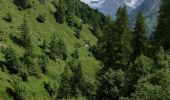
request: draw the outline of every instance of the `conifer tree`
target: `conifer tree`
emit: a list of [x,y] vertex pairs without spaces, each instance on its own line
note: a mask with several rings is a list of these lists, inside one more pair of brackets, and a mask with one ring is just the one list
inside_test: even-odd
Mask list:
[[101,52],[101,57],[104,63],[105,68],[120,69],[121,69],[125,70],[128,64],[130,56],[132,51],[131,43],[132,35],[129,26],[128,20],[128,16],[127,11],[125,5],[123,8],[119,8],[117,13],[117,17],[115,23],[112,22],[111,19],[108,18],[106,22],[108,23],[106,27],[104,29],[103,36],[100,36],[98,45]]
[[76,98],[79,94],[80,96],[80,87],[81,89],[80,85],[81,87],[81,83],[83,80],[83,74],[82,70],[81,65],[79,62],[78,64],[74,64],[74,66],[71,66],[71,68],[73,75],[71,78],[71,83],[72,91],[72,95]]
[[170,58],[169,54],[164,51],[163,47],[162,47],[158,48],[158,49],[155,55],[155,60],[154,58],[155,62],[155,69],[169,68],[170,66]]
[[48,70],[47,65],[48,59],[46,54],[42,53],[42,55],[40,55],[39,60],[39,65],[42,71],[42,73],[47,74]]
[[133,92],[134,92],[135,88],[135,86],[140,78],[143,77],[147,76],[149,73],[150,75],[151,69],[153,66],[153,61],[149,58],[143,55],[142,55],[140,56],[134,61],[132,65],[129,69],[127,73],[129,80],[127,81],[128,83],[126,84],[128,84],[126,88],[127,90],[126,89],[127,94],[129,94]]
[[102,36],[99,37],[98,46],[99,47],[97,47],[100,52],[99,53],[98,58],[104,62],[104,66],[106,66],[103,68],[112,68],[114,67],[114,63],[113,62],[115,58],[114,57],[115,53],[116,49],[115,51],[116,48],[114,48],[116,44],[117,43],[113,41],[116,41],[117,37],[118,36],[114,33],[113,29],[114,31],[114,24],[111,19],[111,17],[108,17],[107,20],[107,25],[104,29],[104,33],[103,31],[104,35],[103,33]]
[[59,88],[58,91],[59,95],[58,93],[57,99],[69,99],[71,96],[71,91],[72,93],[71,88],[71,83],[70,85],[71,76],[69,70],[69,66],[67,65],[66,64],[64,72],[61,74],[61,83]]
[[59,47],[60,51],[59,49],[60,53],[61,59],[66,60],[67,58],[67,48],[65,43],[61,38],[58,43]]
[[7,68],[9,71],[9,72],[17,74],[15,73],[18,73],[20,71],[21,65],[19,61],[19,59],[16,55],[13,49],[9,47],[10,48],[5,48],[3,51],[3,52],[5,56],[6,64]]
[[158,24],[156,28],[156,31],[154,33],[155,44],[159,46],[164,46],[162,47],[166,50],[170,49],[170,33],[169,35],[170,31],[170,27],[169,29],[170,23],[170,13],[169,15],[170,11],[170,7],[169,4],[170,6],[170,1],[168,0],[162,0],[161,4],[160,9],[158,20]]
[[79,52],[78,47],[76,47],[74,52],[72,56],[75,60],[78,59],[79,59]]
[[65,22],[66,18],[66,14],[67,6],[64,0],[59,0],[57,5],[56,6],[56,12],[54,14],[55,17],[57,22],[61,23],[61,24]]
[[169,83],[170,85],[170,80],[169,82],[170,77],[169,72],[170,70],[168,69],[164,69],[160,70],[161,69],[157,70],[158,71],[154,73],[147,76],[141,78],[138,82],[136,86],[136,88],[135,93],[132,93],[132,98],[129,99],[134,100],[138,100],[142,99],[147,100],[159,100],[161,99],[166,100],[170,99],[170,95],[168,91],[170,90]]
[[14,0],[14,2],[18,7],[20,9],[24,9],[32,7],[31,6],[30,2],[27,0]]
[[26,18],[24,17],[22,25],[21,23],[20,32],[21,30],[20,37],[22,45],[25,49],[30,48],[32,46],[31,43],[31,35],[30,37],[31,33],[30,35],[30,29],[27,22]]
[[117,43],[116,45],[117,49],[117,53],[115,55],[116,60],[114,61],[115,65],[116,66],[124,70],[126,69],[129,61],[130,56],[132,52],[131,42],[132,38],[132,34],[130,28],[128,18],[128,13],[125,5],[124,7],[120,7],[117,12],[116,17],[115,26],[117,35],[115,43],[116,41]]
[[68,10],[67,8],[68,11],[73,13],[77,16],[80,16],[80,10],[79,9],[81,8],[81,4],[80,0],[65,0],[66,4],[67,2],[67,6]]
[[132,55],[133,57],[132,58],[133,60],[137,58],[136,57],[140,56],[140,55],[145,53],[147,47],[145,46],[147,46],[147,42],[146,29],[146,25],[144,15],[143,17],[142,13],[138,13],[136,21],[135,29],[134,33],[133,42],[133,51]]
[[28,70],[29,73],[32,74],[36,74],[37,73],[36,69],[37,70],[35,67],[35,60],[34,62],[35,57],[34,59],[33,46],[31,40],[31,35],[30,28],[29,28],[26,20],[24,16],[23,24],[21,26],[21,38],[20,36],[22,44],[25,50],[23,57],[24,64],[27,66]]
[[101,76],[99,78],[99,83],[100,81],[97,91],[96,99],[99,100],[119,100],[121,96],[122,97],[123,95],[123,91],[125,83],[125,74],[122,70],[118,70],[114,71],[111,69],[108,70],[108,71]]
[[58,41],[57,37],[55,33],[53,33],[49,44],[49,56],[50,58],[55,60],[59,54],[58,48],[59,46],[58,45]]

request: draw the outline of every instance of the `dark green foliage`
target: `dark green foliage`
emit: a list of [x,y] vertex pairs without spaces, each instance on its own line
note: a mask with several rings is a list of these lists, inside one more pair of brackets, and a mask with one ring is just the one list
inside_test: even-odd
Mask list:
[[71,65],[71,70],[73,74],[72,78],[71,76],[71,80],[72,94],[74,97],[77,97],[80,93],[81,95],[80,90],[81,82],[83,82],[83,73],[81,68],[81,64],[80,63],[76,64],[76,62],[72,67]]
[[51,97],[55,95],[55,92],[50,83],[51,82],[46,82],[48,83],[44,82],[44,87],[49,94],[50,96]]
[[67,65],[66,64],[64,72],[61,74],[61,83],[59,88],[58,91],[59,95],[58,93],[57,99],[69,99],[71,96],[71,91],[72,93],[71,88],[71,83],[70,85],[71,78],[69,70],[69,66]]
[[79,54],[78,47],[76,47],[74,53],[73,52],[72,56],[74,59],[79,59]]
[[57,5],[54,6],[56,6],[56,10],[54,14],[56,21],[61,24],[65,22],[66,18],[66,12],[67,8],[65,7],[67,7],[65,1],[63,0],[59,0]]
[[29,74],[34,75],[37,73],[35,67],[35,60],[32,48],[27,48],[29,49],[25,49],[25,51],[22,59],[23,59],[24,64],[27,66]]
[[78,30],[77,28],[74,34],[77,39],[80,39],[81,36],[79,28]]
[[144,15],[143,17],[142,13],[138,13],[136,23],[134,34],[133,41],[133,50],[132,57],[133,55],[132,60],[137,59],[135,58],[142,54],[145,54],[147,46],[147,42],[146,29],[146,25]]
[[103,26],[106,25],[106,19],[105,21],[106,17],[97,10],[92,9],[86,4],[82,3],[80,9],[79,7],[79,12],[81,12],[80,14],[81,20],[82,18],[84,23],[92,24],[90,25],[95,26],[96,22],[94,21],[97,21],[99,25],[100,28],[103,29]]
[[135,88],[135,84],[136,85],[138,80],[142,77],[146,76],[147,75],[151,72],[151,68],[153,67],[153,61],[149,58],[145,56],[142,55],[140,56],[135,60],[130,68],[129,67],[128,73],[128,77],[129,79],[127,85],[128,83],[127,88],[129,90],[127,90],[129,93],[134,92]]
[[16,4],[17,5],[19,9],[26,9],[31,7],[31,5],[29,1],[30,0],[14,0],[14,4]]
[[50,58],[55,60],[56,59],[59,52],[57,47],[60,47],[58,45],[58,41],[57,37],[55,33],[53,33],[53,36],[52,34],[51,39],[49,44],[49,48],[50,52],[49,50],[49,56]]
[[25,49],[30,48],[32,46],[31,42],[31,38],[30,29],[27,22],[25,17],[24,16],[23,23],[22,23],[20,28],[21,34],[20,32],[20,37],[21,41],[20,39],[22,45]]
[[100,34],[99,35],[100,31],[99,20],[99,18],[96,18],[99,16],[95,15],[97,16],[92,20],[94,21],[92,25],[92,31],[94,35],[98,37]]
[[26,87],[18,77],[12,77],[11,82],[10,82],[12,86],[12,88],[10,87],[6,89],[6,92],[13,97],[14,100],[24,100],[29,98],[27,97],[28,91],[26,89]]
[[7,13],[5,17],[3,19],[8,22],[11,22],[12,21],[12,17],[10,13]]
[[48,70],[47,64],[48,60],[47,55],[43,53],[44,54],[40,55],[39,60],[39,65],[43,74],[47,74]]
[[40,15],[36,18],[37,20],[37,21],[41,23],[45,23],[45,19],[46,21],[45,15]]
[[128,16],[127,12],[126,7],[122,7],[124,8],[119,8],[117,13],[117,17],[115,22],[113,22],[109,16],[107,19],[107,25],[104,29],[103,35],[102,35],[99,37],[98,48],[99,49],[101,53],[100,58],[104,58],[105,59],[101,59],[104,63],[105,68],[120,69],[124,70],[127,69],[129,61],[129,59],[131,55],[132,51],[131,43],[132,35],[129,26],[128,20]]
[[114,62],[112,62],[116,60],[116,58],[114,58],[117,48],[116,50],[116,46],[115,48],[117,42],[113,42],[117,40],[115,39],[119,39],[116,37],[117,35],[113,33],[115,32],[111,30],[114,30],[114,25],[111,19],[111,17],[108,17],[108,23],[104,30],[103,34],[102,35],[99,39],[98,45],[97,49],[101,52],[98,52],[101,54],[97,57],[100,59],[100,58],[104,58],[105,59],[101,59],[104,63],[105,64],[105,68],[114,67],[117,67],[115,66],[114,66]]
[[74,59],[70,61],[66,66],[64,71],[61,75],[61,85],[60,85],[58,93],[59,93],[57,99],[67,99],[72,98],[74,97],[75,99],[81,95],[85,96],[86,97],[92,99],[90,98],[94,98],[95,93],[95,89],[93,84],[86,80],[83,74],[82,67],[81,69],[81,64],[76,61],[78,60]]
[[169,4],[170,6],[170,1],[168,0],[162,0],[161,7],[160,6],[160,11],[158,19],[158,25],[155,32],[154,33],[155,44],[159,46],[164,46],[162,47],[166,50],[170,49],[170,41],[169,37],[170,39],[170,33],[169,35],[170,31],[170,27],[169,29],[170,23],[169,24],[170,20],[170,13],[169,15],[170,11],[170,7]]
[[133,100],[139,99],[150,100],[159,100],[161,99],[166,100],[170,99],[169,97],[170,95],[168,91],[170,90],[169,85],[169,81],[170,83],[169,78],[170,80],[169,73],[169,69],[162,69],[164,70],[159,70],[153,74],[147,76],[140,79],[137,84],[136,86],[136,90],[134,94],[133,92],[132,99]]
[[40,0],[38,1],[42,4],[45,4],[46,0]]
[[93,80],[89,80],[85,79],[81,82],[80,87],[80,89],[82,93],[82,95],[86,97],[88,100],[94,100],[95,98],[96,93],[95,84],[91,82]]
[[82,23],[77,20],[76,20],[74,24],[74,28],[75,26],[77,32],[77,30],[80,31],[82,30]]
[[124,72],[120,70],[114,71],[110,69],[108,71],[101,76],[99,78],[99,85],[97,91],[96,99],[99,100],[119,100],[122,95],[123,97],[123,91],[125,83],[125,74]]
[[[141,77],[146,75],[150,73],[153,63],[153,61],[149,58],[145,56],[142,55],[138,57],[134,62],[131,68],[130,69],[130,75],[131,73],[133,78],[135,74],[136,77],[134,78],[139,79]],[[133,80],[134,83],[136,80]]]
[[43,40],[42,46],[41,44],[40,47],[42,49],[43,53],[48,54],[49,50],[48,49],[48,42],[47,44],[46,40]]
[[11,48],[4,48],[3,52],[5,56],[6,64],[7,68],[9,71],[9,72],[17,74],[15,73],[18,73],[20,71],[21,65],[19,59],[16,55],[13,49]]
[[131,42],[132,38],[132,34],[130,28],[128,18],[128,13],[126,8],[125,6],[123,7],[118,9],[118,11],[116,17],[117,17],[115,22],[116,34],[117,38],[116,36],[116,41],[115,41],[117,49],[117,53],[115,55],[116,61],[114,61],[116,66],[118,66],[124,70],[125,69],[126,69],[129,62],[129,59],[131,55],[132,51]]
[[61,38],[58,43],[59,45],[59,49],[60,55],[62,60],[66,60],[67,58],[67,48],[65,43]]
[[21,77],[23,81],[28,81],[29,73],[28,74],[27,70],[21,70],[20,74],[20,78]]
[[49,50],[48,54],[51,59],[55,60],[57,57],[63,60],[66,60],[67,58],[67,50],[65,42],[61,39],[58,39],[55,33],[54,33],[51,38],[51,40],[49,44]]
[[35,63],[34,58],[35,60],[34,56],[35,56],[33,52],[33,47],[31,39],[30,29],[29,29],[26,19],[24,18],[23,24],[21,26],[20,31],[21,29],[21,33],[20,35],[22,36],[20,36],[22,44],[23,48],[24,46],[25,51],[23,55],[23,58],[22,59],[25,65],[27,66],[29,74],[35,75],[37,73],[37,69],[35,67]]
[[72,27],[72,25],[73,27],[75,23],[74,14],[70,12],[69,11],[66,17],[66,19],[68,26]]
[[169,54],[164,51],[163,47],[159,47],[161,48],[158,48],[156,53],[155,56],[154,61],[155,59],[155,69],[169,68],[170,68],[170,59]]
[[80,16],[80,12],[81,4],[80,0],[65,0],[66,5],[67,3],[67,8],[68,12],[72,12],[73,13],[77,16]]

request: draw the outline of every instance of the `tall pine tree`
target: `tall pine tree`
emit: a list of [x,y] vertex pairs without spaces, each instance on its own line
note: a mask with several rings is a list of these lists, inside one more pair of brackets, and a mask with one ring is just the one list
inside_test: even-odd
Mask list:
[[147,41],[146,30],[146,26],[145,19],[142,13],[140,13],[142,12],[138,13],[136,21],[135,29],[134,33],[133,42],[133,47],[132,60],[134,60],[139,56],[142,54],[144,54],[145,50],[146,52]]
[[26,18],[24,16],[23,24],[21,26],[21,41],[23,46],[25,50],[23,57],[24,64],[27,66],[28,70],[29,73],[32,74],[36,74],[37,72],[37,70],[35,68],[35,63],[34,59],[35,61],[33,50],[33,46],[31,40],[31,34],[30,29],[27,22]]
[[64,72],[61,74],[61,84],[58,90],[58,94],[59,93],[57,97],[57,99],[69,99],[71,96],[72,91],[70,90],[72,89],[71,86],[70,82],[71,80],[71,76],[69,70],[69,66],[67,65],[66,64]]
[[170,49],[170,27],[169,29],[170,23],[170,13],[169,15],[170,11],[170,5],[169,7],[170,3],[170,0],[162,0],[161,6],[160,9],[160,14],[158,18],[159,18],[158,21],[158,25],[155,32],[154,37],[154,38],[156,42],[155,44],[157,44],[159,46],[163,46],[165,50],[166,50]]
[[118,9],[116,17],[117,17],[115,23],[116,32],[118,36],[116,37],[118,38],[116,42],[117,42],[117,53],[115,55],[116,60],[113,62],[115,62],[115,66],[116,66],[124,70],[126,69],[129,61],[130,56],[132,52],[131,42],[132,38],[132,33],[130,29],[128,18],[128,14],[126,6],[122,7],[121,7]]
[[128,64],[130,56],[132,51],[131,43],[132,36],[129,25],[128,18],[127,10],[125,6],[123,8],[121,7],[119,8],[116,17],[117,15],[116,22],[115,20],[114,24],[110,18],[107,19],[107,25],[104,29],[104,34],[100,37],[98,45],[99,49],[101,53],[101,59],[104,63],[105,68],[119,69],[123,69],[124,70]]

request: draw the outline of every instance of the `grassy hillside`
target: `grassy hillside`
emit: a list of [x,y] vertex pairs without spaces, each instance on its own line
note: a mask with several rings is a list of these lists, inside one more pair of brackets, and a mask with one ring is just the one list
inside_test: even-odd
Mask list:
[[[0,47],[5,46],[9,46],[13,48],[16,54],[20,57],[22,56],[24,51],[23,47],[17,44],[14,37],[18,37],[20,34],[19,28],[23,21],[23,17],[24,15],[26,19],[31,30],[31,40],[33,44],[33,49],[35,54],[38,55],[42,52],[39,46],[43,43],[43,40],[45,40],[49,43],[51,37],[53,33],[56,33],[58,37],[62,38],[66,44],[68,57],[67,61],[62,60],[58,59],[56,61],[52,60],[49,60],[48,64],[48,68],[49,70],[47,74],[48,75],[45,75],[41,74],[39,78],[38,78],[34,76],[29,76],[29,81],[27,82],[22,82],[20,83],[25,85],[28,92],[27,96],[28,96],[29,100],[49,100],[49,94],[44,88],[43,82],[47,82],[48,81],[52,83],[52,84],[59,85],[60,75],[62,73],[66,63],[70,58],[71,60],[71,53],[73,53],[75,49],[75,45],[78,44],[80,45],[79,52],[80,52],[80,56],[79,61],[81,61],[83,72],[90,80],[94,81],[96,76],[95,77],[96,73],[100,68],[100,62],[95,59],[89,50],[85,47],[86,41],[88,41],[91,45],[95,45],[97,41],[97,38],[93,35],[89,29],[91,27],[87,24],[83,24],[82,29],[80,33],[82,38],[78,39],[74,36],[74,28],[70,28],[66,23],[62,24],[57,23],[52,13],[55,9],[54,5],[52,4],[51,0],[49,0],[44,4],[40,4],[38,0],[31,0],[33,6],[31,8],[24,10],[20,11],[17,7],[13,2],[13,0],[0,0],[0,35],[4,41],[0,41]],[[11,79],[12,80],[17,78],[13,78],[19,76],[9,74],[9,73],[5,67],[5,66],[1,63],[5,61],[4,56],[1,52],[0,54],[0,63],[1,61],[0,68],[0,100],[10,100],[12,99],[7,92],[7,87],[12,87]],[[43,14],[47,17],[45,23],[39,23],[36,19],[36,18],[39,14]],[[3,19],[6,15],[8,13],[10,13],[12,17],[12,22],[8,22]],[[80,22],[82,22],[80,18],[76,17]]]

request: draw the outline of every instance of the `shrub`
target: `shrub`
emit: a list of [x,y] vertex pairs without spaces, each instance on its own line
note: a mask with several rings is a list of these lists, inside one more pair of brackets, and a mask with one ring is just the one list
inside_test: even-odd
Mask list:
[[66,17],[67,25],[71,27],[74,26],[75,21],[74,18],[73,14],[72,13],[68,13]]
[[65,42],[61,39],[60,38],[58,45],[59,43],[59,47],[60,51],[59,49],[60,55],[62,60],[66,60],[67,58],[67,50]]
[[10,79],[12,79],[10,82],[12,86],[12,89],[11,87],[7,87],[6,92],[13,97],[14,100],[24,100],[28,99],[28,95],[27,97],[28,93],[28,90],[27,92],[26,87],[22,82],[21,79],[20,79],[17,77],[14,76]]
[[7,13],[5,17],[4,18],[5,21],[10,22],[12,21],[12,17],[10,13]]
[[48,54],[51,59],[56,60],[56,59],[59,54],[58,48],[56,47],[60,47],[58,45],[58,39],[55,33],[53,33],[51,37],[51,39],[49,45],[49,49],[48,47],[49,51]]
[[46,15],[40,15],[37,17],[37,21],[41,23],[44,23],[46,19],[45,16]]
[[79,59],[79,52],[77,46],[73,54],[72,55],[73,58],[75,59]]
[[27,69],[23,68],[22,68],[20,73],[20,77],[21,77],[23,81],[28,81],[29,72],[28,74]]
[[78,30],[77,28],[74,34],[77,39],[80,39],[81,36],[79,28]]
[[16,55],[13,49],[11,48],[5,48],[4,50],[3,48],[3,53],[5,56],[6,63],[7,69],[8,69],[10,73],[18,73],[21,67],[19,60],[19,59]]
[[54,90],[49,82],[45,83],[47,82],[44,82],[44,87],[49,94],[51,98],[54,94],[55,96],[55,91]]
[[23,9],[31,8],[31,5],[29,1],[27,0],[14,0],[14,4],[17,5],[20,10]]
[[47,64],[48,60],[47,56],[43,53],[44,54],[40,55],[39,60],[39,65],[42,71],[42,73],[46,74],[48,71]]
[[63,1],[65,0],[59,0],[58,3],[58,5],[55,5],[56,9],[56,12],[54,14],[55,18],[58,23],[63,24],[65,22],[66,18],[66,12],[67,6],[65,2]]

